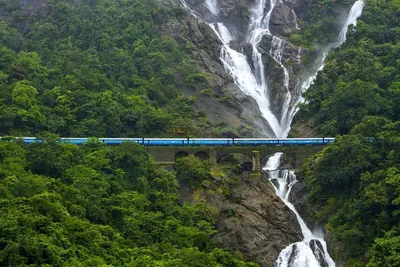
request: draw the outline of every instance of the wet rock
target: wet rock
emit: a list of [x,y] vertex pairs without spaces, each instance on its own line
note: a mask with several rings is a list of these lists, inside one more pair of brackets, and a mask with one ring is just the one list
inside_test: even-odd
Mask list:
[[[270,128],[260,114],[260,111],[255,100],[245,95],[241,91],[233,82],[233,80],[224,68],[220,59],[220,52],[222,44],[214,32],[203,19],[195,18],[189,14],[182,20],[172,17],[163,27],[162,32],[176,39],[191,54],[201,72],[207,74],[207,83],[211,89],[215,92],[215,96],[200,95],[191,88],[185,87],[179,89],[184,95],[189,96],[196,95],[196,100],[193,106],[195,110],[203,112],[210,122],[215,124],[222,123],[227,124],[231,127],[238,129],[239,135],[254,136],[264,136],[266,132],[271,132]],[[203,4],[203,2],[192,1],[194,5],[189,1],[185,1],[193,8]],[[242,50],[240,42],[233,42],[231,46],[236,46],[236,50]],[[176,0],[158,0],[169,6],[174,5],[170,2]]]
[[310,241],[310,247],[317,260],[318,260],[321,267],[329,267],[329,265],[326,261],[323,253],[321,252],[325,252],[325,251],[322,245],[319,240],[316,240],[314,239]]
[[301,182],[300,182],[296,182],[298,183],[294,184],[291,190],[291,193],[289,197],[289,201],[293,204],[298,212],[303,215],[306,214],[307,210],[306,188],[305,184]]
[[283,3],[292,9],[294,9],[300,6],[304,5],[305,0],[283,0]]
[[224,24],[228,25],[230,30],[233,35],[237,37],[237,39],[243,41],[243,36],[244,38],[248,29],[248,25],[250,21],[250,8],[254,5],[255,1],[253,0],[221,0],[220,9],[220,19]]
[[278,1],[274,8],[274,9],[271,15],[271,19],[270,22],[273,26],[277,26],[282,27],[288,25],[290,25],[293,21],[293,17],[292,10],[286,5],[282,2]]
[[240,184],[232,189],[230,200],[224,199],[220,195],[205,193],[204,196],[208,203],[218,209],[220,213],[217,225],[218,232],[214,237],[215,242],[221,246],[235,250],[239,250],[246,258],[254,260],[262,266],[272,266],[282,249],[292,243],[302,239],[301,231],[295,216],[275,194],[272,186],[266,181],[259,179],[255,180],[251,179]]
[[273,10],[271,14],[270,27],[273,34],[276,35],[284,37],[290,37],[290,34],[295,30],[296,24],[296,19],[295,15],[290,7],[285,4],[284,2],[278,1]]
[[266,76],[268,74],[266,81],[267,81],[268,91],[268,95],[270,99],[271,109],[275,114],[281,114],[283,106],[281,103],[283,103],[287,93],[287,89],[285,88],[284,83],[285,76],[284,71],[280,66],[268,53],[263,53],[264,71]]
[[231,48],[236,51],[240,53],[242,52],[243,48],[240,42],[236,40],[232,40],[234,41],[231,41],[229,45],[230,47]]
[[249,42],[248,44],[247,42],[243,44],[243,51],[245,55],[249,58],[253,57],[252,56],[253,51],[253,47]]
[[222,178],[220,175],[212,175],[212,177],[215,183],[216,182],[218,184],[221,182]]
[[249,96],[244,94],[237,85],[233,83],[230,83],[225,85],[222,89],[224,92],[224,94],[228,96],[230,106],[234,107],[239,108],[240,112],[240,118],[246,118],[246,121],[249,121],[253,127],[263,135],[267,134],[269,136],[275,136],[271,128],[262,116],[256,100]]

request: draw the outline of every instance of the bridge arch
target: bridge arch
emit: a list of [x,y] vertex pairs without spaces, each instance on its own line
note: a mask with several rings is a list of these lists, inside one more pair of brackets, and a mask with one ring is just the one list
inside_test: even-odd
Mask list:
[[209,154],[207,152],[203,151],[199,151],[195,153],[195,157],[196,157],[202,160],[209,160]]
[[252,162],[252,158],[247,155],[243,153],[237,152],[231,152],[220,155],[217,159],[217,163],[220,163],[224,161],[227,162],[234,162],[241,163],[248,162]]
[[175,161],[180,158],[186,157],[190,155],[189,154],[187,151],[180,151],[176,153],[175,156]]

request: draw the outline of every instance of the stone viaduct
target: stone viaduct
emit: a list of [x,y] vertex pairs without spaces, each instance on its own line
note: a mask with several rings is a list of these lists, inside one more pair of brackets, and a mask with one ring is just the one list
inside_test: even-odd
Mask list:
[[266,163],[269,157],[278,152],[283,152],[283,159],[290,168],[299,170],[307,158],[320,151],[326,146],[324,145],[294,145],[292,146],[200,146],[196,147],[186,146],[179,147],[173,146],[154,146],[146,148],[148,153],[154,157],[156,163],[160,165],[173,165],[178,157],[194,155],[202,159],[210,160],[214,166],[221,162],[227,155],[238,154],[243,155],[247,162],[251,162],[253,170],[260,170]]

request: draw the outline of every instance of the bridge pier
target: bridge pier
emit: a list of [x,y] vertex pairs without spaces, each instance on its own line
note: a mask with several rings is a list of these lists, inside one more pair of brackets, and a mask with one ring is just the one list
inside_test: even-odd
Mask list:
[[253,171],[261,171],[261,167],[260,152],[258,151],[252,151],[252,157]]
[[212,148],[209,148],[209,159],[211,163],[211,166],[215,167],[217,164],[217,153],[214,147],[210,147]]
[[261,172],[262,168],[262,164],[264,164],[268,157],[277,152],[284,152],[286,164],[292,168],[299,170],[306,159],[310,156],[322,150],[326,146],[320,145],[311,145],[309,146],[261,146],[257,147],[247,146],[201,146],[197,147],[187,146],[178,147],[174,146],[162,146],[158,147],[154,146],[146,148],[148,154],[153,156],[154,159],[157,164],[168,165],[173,165],[178,156],[189,155],[194,155],[206,159],[208,157],[212,166],[216,166],[219,161],[223,156],[234,153],[238,153],[248,158],[249,161],[252,161],[252,168],[253,172]]

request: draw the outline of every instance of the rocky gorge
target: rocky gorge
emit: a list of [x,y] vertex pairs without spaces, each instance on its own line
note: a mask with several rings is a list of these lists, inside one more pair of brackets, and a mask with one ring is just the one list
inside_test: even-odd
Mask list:
[[[333,25],[334,39],[319,40],[315,38],[313,44],[302,38],[302,28],[318,22],[310,13],[315,12],[317,1],[209,1],[196,1],[188,0],[181,2],[191,16],[188,20],[196,22],[185,26],[195,25],[197,32],[188,37],[197,48],[207,39],[212,42],[201,47],[202,70],[209,71],[212,66],[211,76],[217,75],[221,82],[218,86],[211,86],[228,97],[232,106],[240,107],[240,116],[255,129],[255,135],[285,137],[289,132],[292,120],[297,110],[297,105],[301,100],[301,93],[309,87],[315,74],[321,67],[329,49],[340,44],[336,39],[342,26],[346,26],[342,15],[349,12],[350,5],[349,1],[342,1],[336,4],[337,10],[330,14],[334,21]],[[217,195],[205,195],[206,201],[219,210],[218,233],[214,238],[217,243],[228,248],[241,251],[248,259],[252,259],[264,266],[272,266],[284,247],[292,249],[289,245],[301,239],[302,233],[294,215],[275,194],[272,186],[265,181],[244,182],[232,190],[233,201],[224,199]],[[230,65],[234,54],[242,54],[254,75],[254,78],[263,91],[255,96],[243,89],[243,81]],[[305,188],[299,181],[293,187],[293,194],[288,196],[290,202],[303,214],[306,212]],[[265,31],[255,41],[249,34],[256,23],[268,23]],[[322,249],[321,243],[313,241],[316,237],[310,232],[310,241],[304,235],[305,241],[313,251],[318,247],[322,251],[326,250],[326,243]],[[319,260],[326,256],[315,256],[320,262],[311,263],[329,267],[334,264],[328,253],[324,261]],[[262,103],[256,100],[258,96],[267,98],[269,112],[266,117]],[[256,5],[261,3],[263,8],[261,20],[257,21],[255,14]],[[288,259],[294,256],[304,243],[293,245],[292,255],[282,255]],[[328,15],[329,11],[322,9],[320,15]],[[275,121],[271,122],[267,116],[275,117]],[[201,35],[201,40],[192,37]],[[229,212],[235,216],[225,216]],[[273,123],[277,123],[279,127],[274,127]],[[200,55],[196,52],[192,53],[196,56]],[[279,132],[277,128],[285,129]]]
[[[225,121],[235,127],[249,125],[254,136],[283,136],[288,134],[291,122],[297,110],[297,104],[301,99],[301,92],[309,86],[309,80],[316,72],[321,65],[325,53],[335,42],[341,28],[344,24],[344,17],[351,5],[350,1],[340,1],[329,6],[324,6],[317,1],[263,1],[265,15],[269,18],[268,22],[264,19],[259,23],[268,23],[268,32],[258,34],[259,40],[251,40],[249,31],[250,24],[258,23],[254,18],[255,7],[256,1],[235,1],[231,0],[215,1],[189,1],[183,2],[190,11],[186,14],[185,18],[177,21],[174,18],[170,25],[165,25],[166,32],[185,43],[190,45],[190,50],[193,56],[198,62],[200,67],[209,77],[208,81],[211,89],[226,101],[220,105],[227,117]],[[230,58],[226,60],[221,58],[227,49],[235,51],[244,56],[250,68],[255,74],[253,87],[260,87],[256,93],[247,92],[242,88],[245,81],[239,81],[240,77],[231,76],[234,71],[228,67]],[[213,106],[212,100],[203,98],[195,103],[196,107],[203,110],[215,121],[219,120],[213,111],[220,109]],[[309,36],[317,33],[309,28],[317,27],[318,31],[322,31],[321,20],[330,18],[328,25],[332,30],[331,37],[318,40],[317,36]],[[222,24],[228,33],[227,42],[221,41]],[[172,6],[179,5],[183,1],[164,1],[164,4]],[[261,93],[267,101],[256,99]],[[232,106],[236,112],[232,113],[226,106]],[[241,118],[240,122],[232,117]],[[255,52],[259,58],[260,62],[255,57]],[[237,70],[243,66],[236,66]],[[285,130],[276,130],[281,127]]]
[[248,260],[256,261],[261,266],[272,266],[277,258],[281,250],[292,243],[302,239],[302,235],[301,230],[294,215],[275,193],[272,184],[268,182],[267,178],[259,175],[252,175],[247,172],[242,172],[232,171],[229,166],[225,166],[224,174],[214,174],[211,183],[204,184],[202,189],[192,190],[181,181],[181,201],[187,201],[192,202],[201,201],[205,201],[218,212],[217,231],[213,238],[214,242],[219,246],[230,249],[232,251],[238,251]]
[[[279,137],[287,135],[301,92],[320,66],[326,48],[332,40],[328,38],[320,39],[318,35],[310,36],[314,25],[329,25],[324,19],[329,16],[335,18],[330,21],[333,35],[336,37],[344,23],[341,16],[350,9],[350,1],[336,1],[325,8],[319,1],[266,1],[244,0],[198,1],[158,0],[169,12],[169,21],[160,26],[165,36],[172,36],[200,69],[205,76],[209,90],[196,91],[189,87],[178,88],[190,101],[197,112],[202,112],[215,125],[220,125],[229,129],[224,132],[224,136],[275,136]],[[302,239],[302,233],[294,215],[277,196],[271,184],[265,179],[251,179],[243,178],[240,183],[231,188],[230,197],[204,192],[202,197],[219,211],[218,232],[214,237],[214,241],[221,246],[234,250],[238,250],[248,259],[254,260],[263,266],[271,266],[283,249],[292,243]],[[228,65],[231,55],[243,55],[242,59],[255,74],[252,78],[260,91],[258,96],[242,90],[241,83],[248,80],[239,77],[245,73],[239,71],[235,77]],[[15,1],[28,16],[38,13],[44,16],[49,12],[46,1]],[[257,41],[248,37],[249,26],[268,22],[267,34],[260,34]],[[263,3],[262,17],[268,16],[269,21],[257,21],[254,6],[258,3]],[[296,200],[304,196],[302,188],[294,191]],[[29,26],[22,23],[18,26],[23,31]],[[70,5],[79,5],[81,1],[70,1]],[[268,102],[260,102],[263,96]],[[253,27],[254,32],[259,28]],[[273,118],[270,122],[268,116]]]

